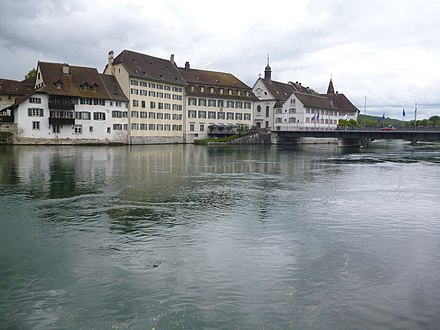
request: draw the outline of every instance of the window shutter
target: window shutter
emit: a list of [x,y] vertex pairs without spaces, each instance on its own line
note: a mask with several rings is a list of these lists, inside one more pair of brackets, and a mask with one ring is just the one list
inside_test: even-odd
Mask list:
[[28,116],[32,116],[32,109],[30,108],[28,108]]
[[40,109],[40,117],[43,117],[44,115],[44,109]]

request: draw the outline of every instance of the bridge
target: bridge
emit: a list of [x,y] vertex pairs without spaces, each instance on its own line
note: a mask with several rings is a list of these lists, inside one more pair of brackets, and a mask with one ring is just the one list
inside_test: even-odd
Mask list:
[[339,139],[340,145],[360,145],[362,141],[369,141],[381,139],[399,139],[411,141],[412,143],[416,143],[418,141],[440,141],[440,127],[421,127],[411,128],[407,127],[395,128],[357,128],[337,129],[333,130],[327,129],[283,129],[283,127],[278,127],[281,129],[273,130],[272,132],[274,143],[298,143],[300,139],[310,137],[316,138]]

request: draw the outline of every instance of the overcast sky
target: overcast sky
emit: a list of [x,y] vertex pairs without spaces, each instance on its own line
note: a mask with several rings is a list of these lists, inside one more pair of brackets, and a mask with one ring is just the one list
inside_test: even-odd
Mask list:
[[406,120],[413,119],[415,103],[418,104],[418,119],[440,114],[440,0],[375,0],[361,1],[355,0],[213,1],[73,0],[64,1],[58,0],[2,0],[0,16],[0,78],[22,80],[24,76],[39,61],[64,62],[74,65],[96,67],[101,73],[106,63],[108,51],[113,50],[117,56],[124,48],[167,59],[173,52],[179,67],[189,60],[192,68],[231,72],[251,87],[264,69],[269,52],[273,79],[282,82],[299,81],[319,92],[325,92],[331,76],[336,90],[344,94],[364,113],[377,115],[401,119],[403,107],[406,112]]

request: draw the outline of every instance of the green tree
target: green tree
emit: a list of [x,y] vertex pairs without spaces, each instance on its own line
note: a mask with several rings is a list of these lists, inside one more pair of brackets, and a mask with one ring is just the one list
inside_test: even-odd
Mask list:
[[436,126],[440,126],[440,116],[436,115],[435,116],[431,116],[429,119],[435,127]]
[[31,77],[36,77],[37,72],[35,68],[33,68],[25,75],[25,79],[27,79]]

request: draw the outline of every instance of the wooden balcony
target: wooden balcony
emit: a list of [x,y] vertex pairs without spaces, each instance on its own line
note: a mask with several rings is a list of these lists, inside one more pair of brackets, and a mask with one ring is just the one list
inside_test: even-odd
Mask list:
[[75,104],[71,102],[62,102],[48,101],[49,109],[60,110],[74,110],[75,106]]

